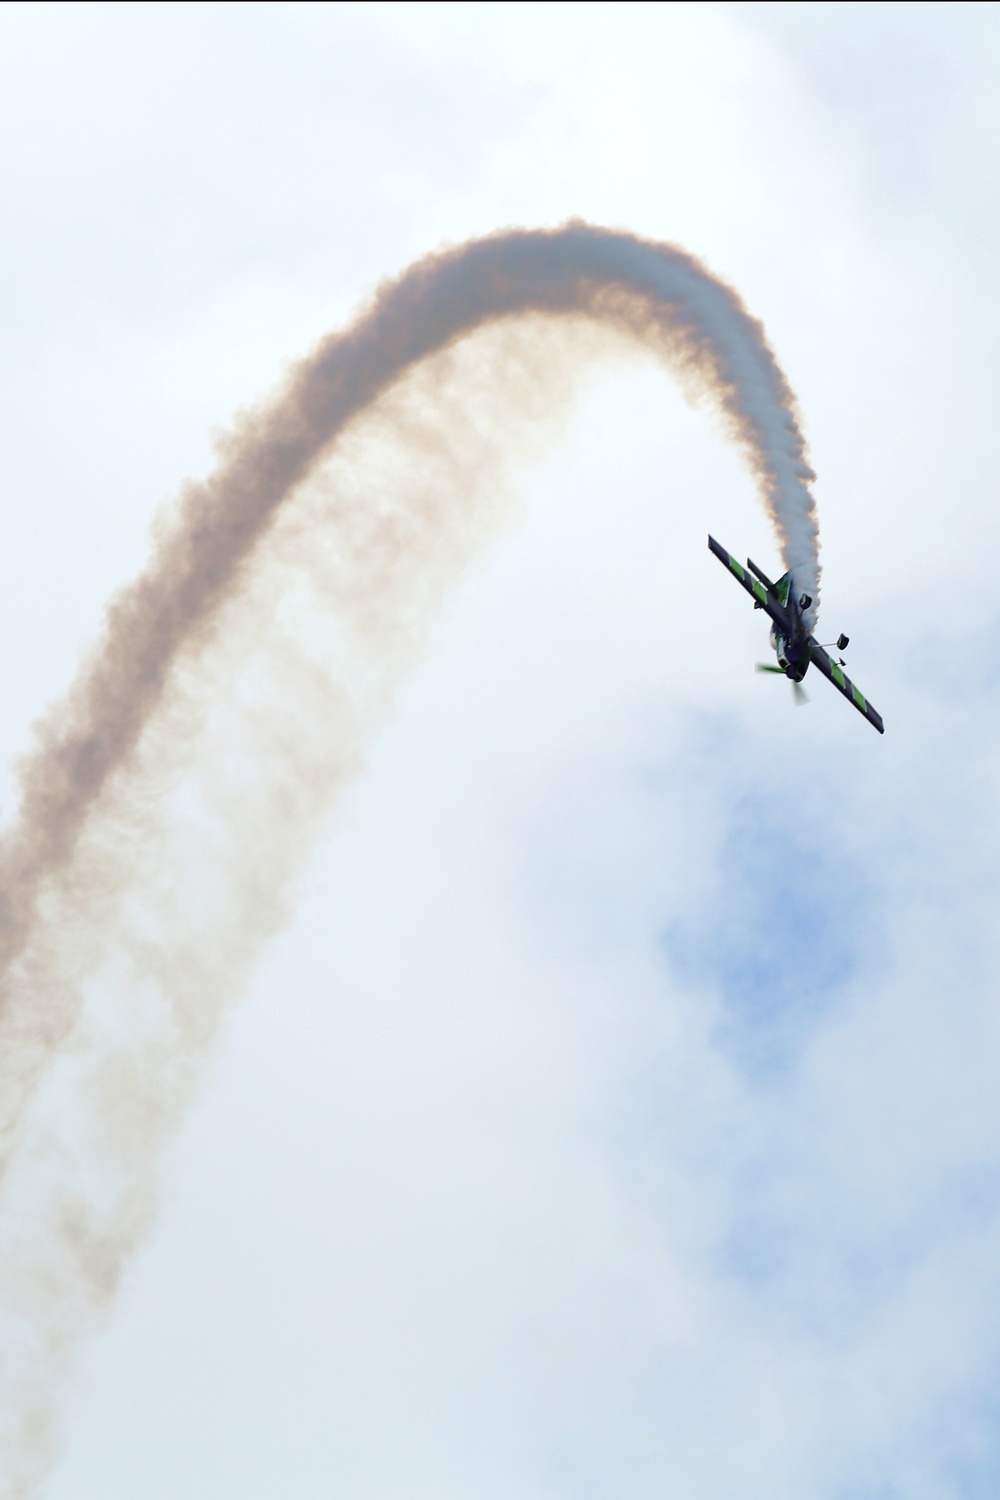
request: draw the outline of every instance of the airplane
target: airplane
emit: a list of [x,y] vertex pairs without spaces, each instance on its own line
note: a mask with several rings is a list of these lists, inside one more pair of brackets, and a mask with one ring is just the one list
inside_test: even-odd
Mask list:
[[[758,670],[785,675],[792,682],[797,702],[806,702],[800,683],[811,663],[815,666],[881,734],[885,731],[882,718],[843,671],[843,658],[834,660],[807,629],[803,619],[803,612],[811,606],[813,600],[806,594],[796,597],[792,590],[793,576],[787,572],[774,584],[748,557],[746,569],[709,534],[708,544],[711,551],[732,573],[753,598],[755,607],[765,610],[772,622],[769,639],[777,659],[777,665],[758,664]],[[848,646],[849,638],[842,634],[834,644],[840,653]]]

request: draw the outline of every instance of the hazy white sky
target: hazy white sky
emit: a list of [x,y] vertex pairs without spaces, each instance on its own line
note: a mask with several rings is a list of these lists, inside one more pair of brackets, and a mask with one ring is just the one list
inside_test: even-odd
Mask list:
[[141,566],[156,510],[211,464],[213,435],[386,276],[433,247],[507,224],[554,224],[573,214],[684,244],[738,288],[768,334],[799,397],[818,478],[825,571],[821,638],[849,632],[851,672],[886,718],[883,740],[820,681],[797,713],[783,684],[753,675],[765,631],[705,548],[706,530],[768,568],[776,553],[747,475],[704,413],[690,410],[661,373],[636,363],[592,379],[570,425],[517,481],[524,513],[451,597],[363,777],[318,840],[293,917],[257,972],[169,1162],[161,1217],[65,1401],[65,1451],[48,1491],[53,1500],[327,1500],[987,1500],[1000,1486],[1000,1032],[998,892],[997,448],[1000,18],[993,4],[7,5],[0,13],[0,330],[0,611],[3,763],[24,750],[33,718],[67,683],[111,592]]

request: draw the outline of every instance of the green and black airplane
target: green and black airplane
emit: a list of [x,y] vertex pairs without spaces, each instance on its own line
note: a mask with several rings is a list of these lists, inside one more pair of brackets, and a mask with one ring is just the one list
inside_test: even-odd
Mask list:
[[[810,664],[814,664],[880,733],[885,733],[882,718],[844,672],[842,658],[834,660],[807,630],[802,616],[813,602],[807,594],[796,597],[792,592],[792,574],[787,572],[775,584],[748,558],[746,569],[710,535],[708,547],[732,573],[753,598],[755,607],[765,610],[771,620],[770,641],[777,658],[777,665],[758,664],[758,670],[783,674],[792,682],[798,701],[805,701],[800,684]],[[846,649],[849,637],[841,635],[835,644],[837,651]]]

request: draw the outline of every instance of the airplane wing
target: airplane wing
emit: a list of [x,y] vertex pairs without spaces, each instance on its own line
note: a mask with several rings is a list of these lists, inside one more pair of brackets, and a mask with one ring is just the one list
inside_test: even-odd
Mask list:
[[775,623],[787,634],[790,627],[787,611],[781,604],[773,591],[769,589],[709,534],[708,544],[711,551],[728,568],[754,600],[755,607],[764,609]]
[[880,733],[884,733],[884,725],[881,717],[847,676],[839,664],[831,659],[825,649],[810,638],[809,644],[811,661]]

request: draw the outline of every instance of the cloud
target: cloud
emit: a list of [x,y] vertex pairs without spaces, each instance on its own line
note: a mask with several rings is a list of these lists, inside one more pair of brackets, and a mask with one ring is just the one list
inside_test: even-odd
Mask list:
[[[6,150],[29,166],[9,229],[8,317],[19,338],[0,359],[5,399],[0,617],[5,638],[5,750],[67,679],[111,588],[137,570],[155,502],[207,463],[209,429],[272,382],[285,359],[342,318],[372,280],[439,242],[504,223],[583,213],[686,242],[735,282],[765,324],[799,394],[819,480],[827,622],[852,634],[851,669],[887,718],[884,743],[819,684],[796,714],[753,675],[760,624],[703,558],[705,529],[768,564],[766,531],[712,430],[648,374],[618,375],[586,399],[565,444],[523,478],[524,523],[457,592],[358,789],[307,878],[300,907],[255,978],[177,1161],[171,1206],[94,1358],[53,1496],[266,1494],[640,1496],[957,1500],[989,1491],[996,1436],[996,805],[992,692],[995,293],[989,179],[996,141],[996,52],[989,27],[930,7],[892,7],[894,31],[874,50],[866,7],[781,7],[786,29],[719,7],[579,7],[569,34],[562,7],[314,10],[256,8],[237,48],[213,10],[98,37],[77,68],[72,44],[38,35],[31,110],[11,118]],[[821,961],[808,1015],[795,1013],[793,952],[754,948],[759,968],[788,977],[760,1070],[736,958],[714,913],[734,912],[744,952],[759,929],[758,857],[782,892],[784,830],[818,878],[797,900]],[[943,16],[957,42],[946,58],[926,41]],[[164,87],[119,89],[130,68]],[[56,82],[76,88],[67,127]],[[678,974],[677,933],[694,959]]]

